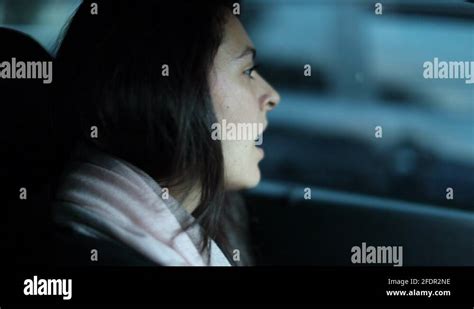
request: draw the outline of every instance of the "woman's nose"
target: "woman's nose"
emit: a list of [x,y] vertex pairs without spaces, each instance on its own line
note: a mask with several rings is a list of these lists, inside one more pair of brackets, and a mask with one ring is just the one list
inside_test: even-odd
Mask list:
[[262,78],[263,81],[265,86],[265,93],[263,97],[264,99],[262,103],[263,103],[263,107],[268,111],[269,111],[275,108],[279,103],[281,98],[278,92],[266,81]]

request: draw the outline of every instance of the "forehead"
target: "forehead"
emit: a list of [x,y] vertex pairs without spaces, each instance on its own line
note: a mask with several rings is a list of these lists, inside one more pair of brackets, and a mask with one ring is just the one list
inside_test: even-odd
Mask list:
[[232,14],[228,19],[224,29],[224,35],[222,43],[220,47],[220,52],[224,53],[229,57],[235,58],[247,47],[253,47],[253,44],[242,24],[239,19]]

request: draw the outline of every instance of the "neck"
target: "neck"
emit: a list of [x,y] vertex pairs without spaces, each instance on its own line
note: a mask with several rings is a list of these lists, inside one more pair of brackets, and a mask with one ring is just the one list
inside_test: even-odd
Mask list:
[[171,195],[180,203],[182,207],[188,211],[191,215],[199,205],[201,194],[200,188],[198,185],[194,185],[193,187],[187,190],[181,187],[177,187],[170,189]]

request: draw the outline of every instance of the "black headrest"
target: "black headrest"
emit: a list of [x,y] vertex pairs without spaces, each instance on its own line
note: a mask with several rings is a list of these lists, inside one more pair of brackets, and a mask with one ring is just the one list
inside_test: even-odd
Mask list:
[[47,166],[45,162],[50,160],[52,121],[51,116],[53,83],[46,84],[42,78],[13,78],[13,74],[7,74],[5,69],[7,62],[12,73],[14,65],[19,62],[49,62],[53,60],[49,53],[36,41],[27,35],[15,30],[0,27],[0,40],[1,44],[0,53],[0,109],[0,129],[5,133],[0,135],[0,141],[7,157],[2,160],[1,175],[3,179],[8,179],[11,184],[35,182],[34,177],[39,181],[46,174]]

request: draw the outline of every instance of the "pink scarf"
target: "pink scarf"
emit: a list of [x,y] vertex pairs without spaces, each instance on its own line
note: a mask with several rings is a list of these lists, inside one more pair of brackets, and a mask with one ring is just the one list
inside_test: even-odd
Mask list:
[[[186,230],[182,228],[186,223],[195,221],[193,217],[171,196],[166,199],[162,199],[162,189],[152,178],[142,171],[129,163],[93,149],[89,148],[81,150],[78,159],[66,175],[56,197],[62,202],[55,208],[68,219],[68,224],[87,234],[87,227],[99,227],[109,235],[119,240],[138,251],[145,256],[163,266],[230,266],[229,262],[215,242],[211,241],[209,249],[209,260],[207,250],[201,254],[199,250],[202,228],[197,224]],[[76,217],[84,217],[88,219],[78,223]],[[81,215],[67,217],[67,213],[75,213]]]

